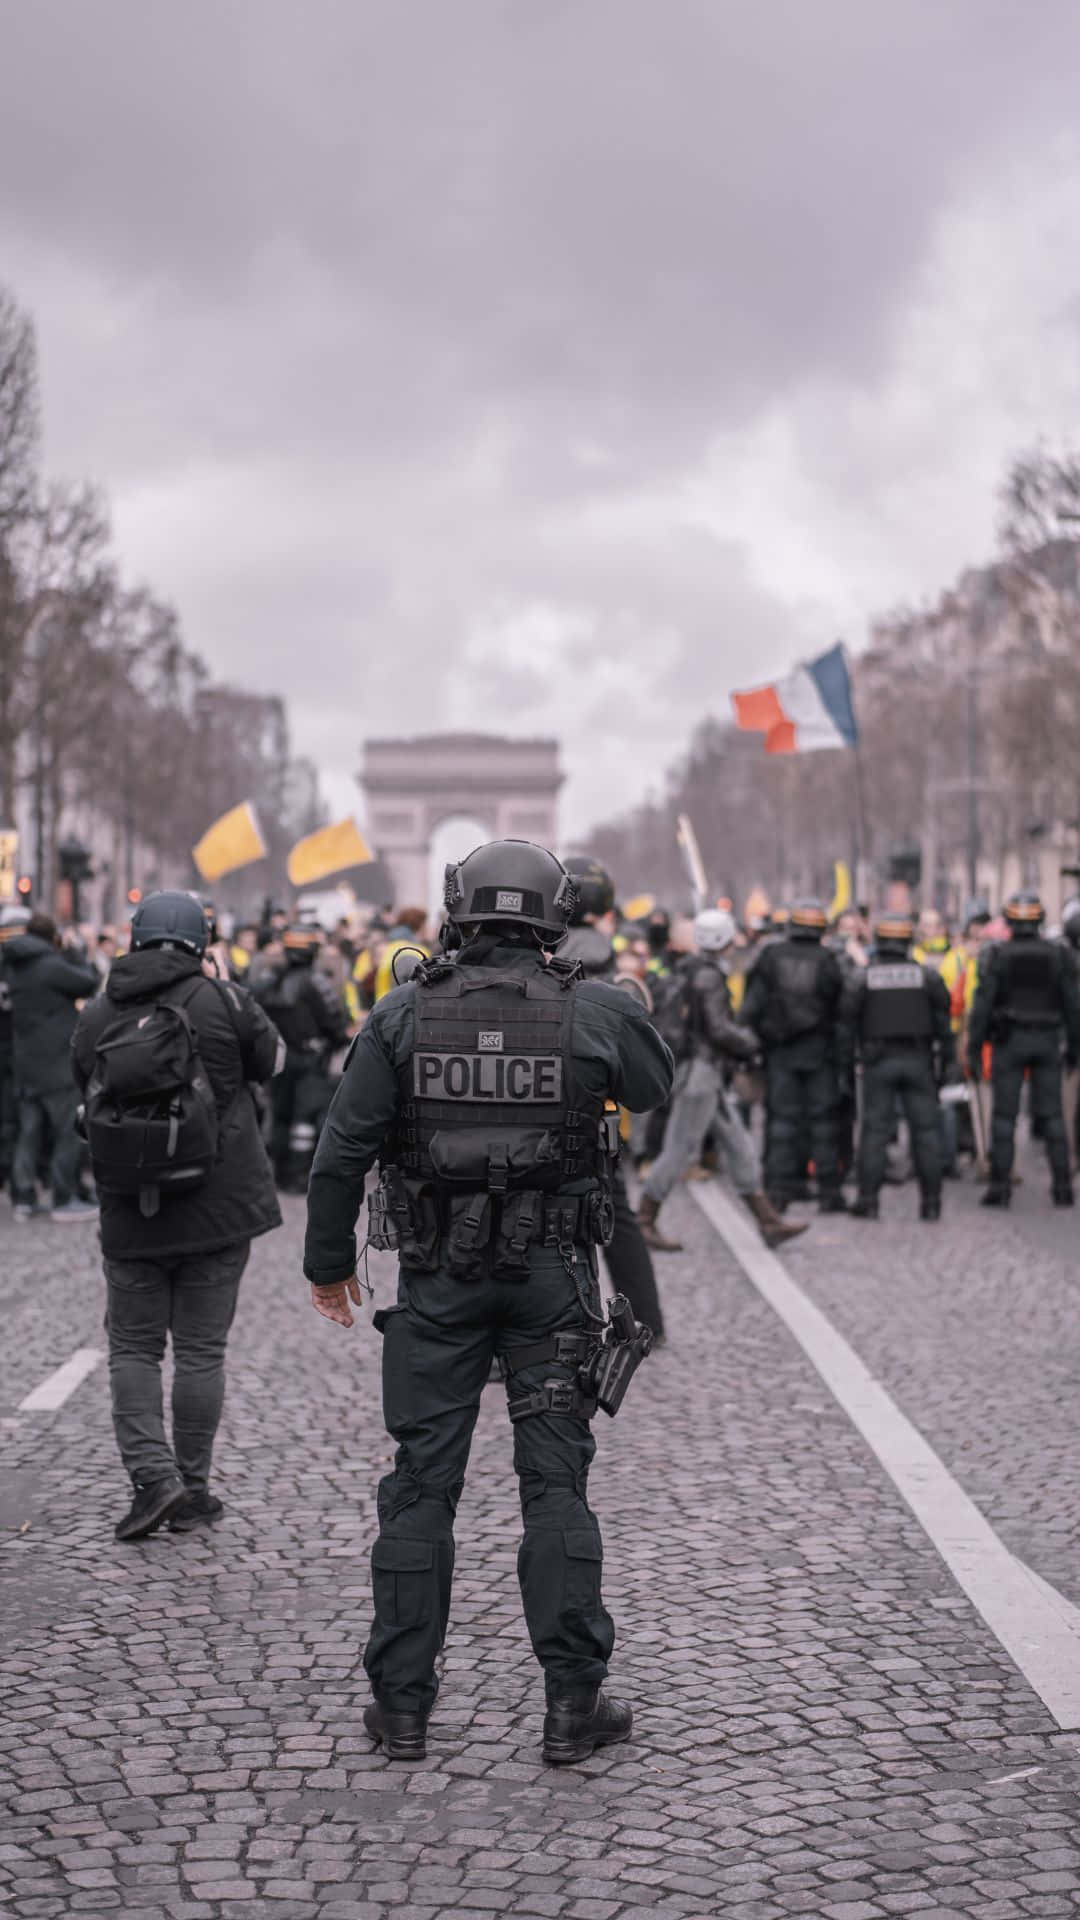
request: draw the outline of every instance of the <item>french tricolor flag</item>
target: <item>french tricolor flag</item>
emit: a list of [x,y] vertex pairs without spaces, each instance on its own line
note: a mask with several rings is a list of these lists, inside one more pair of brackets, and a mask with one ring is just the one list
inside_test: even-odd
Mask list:
[[816,659],[799,667],[777,683],[732,695],[736,722],[739,729],[765,733],[766,750],[771,753],[807,752],[840,747],[855,747],[858,739],[846,653],[841,643]]

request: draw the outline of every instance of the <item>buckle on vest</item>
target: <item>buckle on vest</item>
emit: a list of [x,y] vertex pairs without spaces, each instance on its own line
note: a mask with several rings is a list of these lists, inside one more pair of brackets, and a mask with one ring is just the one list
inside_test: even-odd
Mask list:
[[508,1152],[505,1142],[493,1142],[489,1155],[488,1187],[492,1194],[501,1195],[507,1193],[509,1181]]

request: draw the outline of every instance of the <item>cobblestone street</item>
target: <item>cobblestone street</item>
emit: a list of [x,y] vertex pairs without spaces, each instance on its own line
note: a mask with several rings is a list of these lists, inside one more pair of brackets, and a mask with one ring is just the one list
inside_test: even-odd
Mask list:
[[[591,1496],[605,1531],[607,1600],[619,1629],[611,1689],[635,1702],[635,1741],[560,1774],[539,1765],[542,1684],[520,1621],[515,1569],[518,1523],[503,1389],[488,1389],[458,1524],[457,1582],[442,1685],[426,1763],[392,1766],[372,1751],[360,1724],[374,1490],[390,1451],[379,1420],[378,1337],[362,1320],[349,1336],[315,1318],[298,1272],[303,1207],[290,1201],[285,1231],[258,1244],[241,1296],[218,1459],[226,1519],[214,1532],[115,1546],[111,1526],[126,1502],[100,1364],[55,1412],[18,1412],[26,1394],[79,1348],[101,1348],[102,1292],[93,1232],[3,1222],[0,1747],[0,1910],[23,1917],[120,1912],[134,1920],[259,1914],[339,1920],[502,1914],[617,1920],[648,1914],[872,1920],[875,1915],[1054,1915],[1080,1912],[1080,1734],[1062,1732],[963,1593],[873,1454],[688,1194],[669,1207],[688,1252],[661,1265],[671,1340],[644,1367],[617,1422],[600,1421]],[[1072,1601],[1080,1601],[1075,1221],[1049,1213],[1039,1169],[1005,1218],[979,1213],[973,1185],[951,1186],[940,1232],[917,1224],[912,1188],[888,1194],[880,1227],[817,1218],[784,1262],[898,1401],[1015,1553]],[[378,1300],[389,1298],[389,1271],[372,1263]]]

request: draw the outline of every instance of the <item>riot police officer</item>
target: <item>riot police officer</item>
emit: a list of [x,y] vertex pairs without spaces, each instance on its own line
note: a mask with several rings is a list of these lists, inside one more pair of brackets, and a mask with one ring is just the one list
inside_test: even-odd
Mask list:
[[1010,1203],[1015,1130],[1025,1073],[1030,1073],[1032,1118],[1046,1146],[1052,1177],[1052,1197],[1055,1205],[1072,1206],[1073,1194],[1062,1100],[1061,1057],[1063,1036],[1070,1065],[1080,1059],[1080,992],[1075,965],[1064,948],[1041,937],[1045,911],[1037,894],[1025,891],[1013,895],[1004,906],[1010,937],[980,954],[978,982],[968,1030],[968,1067],[973,1077],[979,1077],[982,1047],[988,1040],[993,1043],[992,1076],[993,1109],[989,1183],[982,1204],[1006,1208]]
[[565,1764],[631,1735],[632,1710],[601,1692],[615,1633],[601,1596],[600,1530],[585,1498],[595,1447],[588,1421],[604,1399],[597,1368],[632,1369],[650,1337],[625,1316],[604,1336],[595,1250],[610,1228],[609,1169],[614,1142],[604,1111],[609,1100],[643,1111],[667,1097],[672,1058],[634,997],[581,975],[556,955],[573,908],[575,884],[554,855],[526,841],[485,844],[447,872],[445,901],[454,953],[435,958],[378,1004],[351,1050],[312,1169],[305,1262],[315,1307],[327,1317],[351,1326],[350,1298],[357,1303],[355,1222],[369,1168],[381,1157],[369,1235],[374,1245],[399,1247],[398,1302],[375,1316],[383,1337],[384,1413],[398,1452],[378,1495],[380,1530],[373,1552],[374,1621],[363,1660],[375,1695],[364,1724],[391,1759],[422,1758],[450,1604],[454,1520],[481,1394],[496,1354],[505,1376],[524,1523],[518,1570],[529,1633],[546,1681],[545,1759]]
[[821,945],[828,921],[824,908],[818,900],[802,900],[791,908],[786,935],[764,946],[749,976],[739,1018],[757,1033],[766,1057],[765,1189],[773,1205],[782,1211],[803,1184],[807,1148],[815,1163],[820,1211],[845,1212],[837,1150],[837,1109],[839,1088],[836,1029],[844,978],[838,957]]
[[[574,882],[576,897],[566,938],[560,949],[560,958],[578,963],[588,978],[612,981],[615,970],[615,952],[613,942],[615,891],[612,875],[593,856],[571,856],[564,863]],[[603,1252],[614,1289],[626,1295],[636,1318],[652,1328],[657,1343],[665,1341],[664,1322],[650,1251],[630,1199],[621,1162],[614,1170],[612,1182],[613,1228],[610,1242]]]
[[862,1120],[857,1160],[858,1196],[851,1210],[858,1218],[877,1219],[888,1146],[899,1102],[908,1125],[921,1195],[921,1219],[935,1222],[941,1215],[942,1155],[937,1089],[952,1068],[954,1056],[948,991],[938,971],[909,957],[914,925],[903,913],[882,917],[876,927],[876,947],[866,968],[854,971],[848,978],[841,1007],[841,1052],[853,1061],[856,1052],[862,1059]]
[[313,965],[321,945],[320,929],[301,925],[284,931],[282,963],[267,972],[260,971],[251,987],[255,997],[277,1028],[287,1048],[285,1067],[272,1084],[271,1154],[278,1186],[284,1191],[305,1192],[315,1146],[332,1096],[328,1059],[346,1038],[349,1021],[344,999]]

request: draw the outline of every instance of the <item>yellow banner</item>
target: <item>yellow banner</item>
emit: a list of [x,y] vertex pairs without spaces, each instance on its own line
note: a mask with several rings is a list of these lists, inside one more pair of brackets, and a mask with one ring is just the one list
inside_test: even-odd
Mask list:
[[834,866],[834,895],[829,908],[829,916],[833,921],[852,904],[853,894],[851,871],[846,861],[835,861]]
[[244,802],[233,808],[212,824],[192,851],[192,858],[203,880],[212,884],[229,873],[265,857],[267,850],[252,803]]
[[655,905],[655,896],[648,893],[643,893],[635,896],[624,904],[622,908],[623,917],[628,921],[633,922],[645,919],[652,912]]
[[371,862],[373,857],[353,818],[349,816],[302,839],[294,845],[288,857],[287,870],[290,883],[297,888],[308,885],[348,868]]

